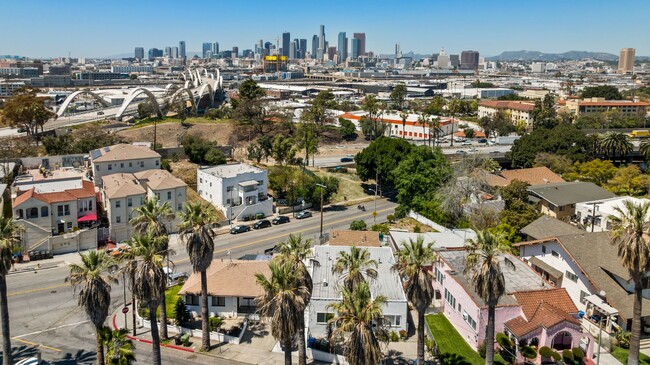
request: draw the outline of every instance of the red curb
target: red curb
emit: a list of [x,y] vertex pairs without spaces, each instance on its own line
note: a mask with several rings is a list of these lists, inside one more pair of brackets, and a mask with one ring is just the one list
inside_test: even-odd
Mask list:
[[[159,346],[182,351],[193,353],[195,352],[194,349],[182,347],[174,345],[166,344],[161,343]],[[148,344],[152,344],[152,340],[144,339],[140,338],[129,335],[125,336],[131,340]],[[116,316],[118,315],[114,315],[112,320],[114,329],[116,330],[118,329],[116,323]]]

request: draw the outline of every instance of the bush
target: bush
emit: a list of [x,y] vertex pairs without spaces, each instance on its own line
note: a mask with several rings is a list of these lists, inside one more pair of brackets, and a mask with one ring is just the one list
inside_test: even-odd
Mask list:
[[575,359],[582,359],[586,356],[584,352],[581,348],[577,347],[576,347],[572,349],[573,355]]
[[484,340],[479,346],[478,351],[478,352],[481,358],[485,358],[486,356],[486,344]]
[[421,226],[419,222],[417,223],[416,223],[413,229],[413,232],[416,233],[421,233]]
[[630,346],[631,332],[625,331],[621,331],[616,334],[615,338],[618,346],[625,349],[629,349]]
[[371,227],[371,231],[374,231],[379,232],[385,235],[388,235],[389,233],[389,228],[388,224],[373,224]]
[[573,353],[571,350],[567,349],[566,349],[562,351],[562,357],[563,361],[570,364],[573,363],[574,359]]
[[209,318],[209,324],[210,330],[211,332],[215,332],[218,330],[222,323],[222,319],[219,317],[213,317]]
[[162,159],[161,164],[162,169],[169,171],[167,172],[172,172],[172,169],[170,164],[170,160],[168,159]]
[[189,322],[191,318],[190,313],[183,299],[179,297],[176,302],[174,310],[175,314],[175,320],[178,325],[183,326]]
[[524,358],[531,359],[535,359],[537,356],[537,352],[533,347],[527,346],[525,346],[520,348],[520,352]]
[[404,340],[407,338],[407,334],[408,334],[406,330],[400,330],[399,333],[401,339]]
[[145,307],[139,307],[138,310],[138,315],[143,318],[147,320],[149,319],[149,310]]
[[393,214],[389,214],[388,216],[387,214],[387,219],[389,223],[393,223],[395,220],[395,216]]
[[365,221],[363,220],[356,220],[350,223],[350,230],[361,231],[365,230],[367,229],[367,225]]
[[552,358],[555,351],[550,348],[551,347],[544,346],[539,349],[539,354],[543,357],[548,358]]
[[390,334],[390,340],[393,342],[398,342],[399,340],[399,336],[397,332],[393,331]]
[[354,123],[346,119],[340,118],[339,117],[340,132],[344,139],[355,139],[357,136],[357,132]]
[[506,334],[502,333],[497,333],[496,338],[498,344],[503,348],[510,348],[514,346],[513,342],[512,341]]

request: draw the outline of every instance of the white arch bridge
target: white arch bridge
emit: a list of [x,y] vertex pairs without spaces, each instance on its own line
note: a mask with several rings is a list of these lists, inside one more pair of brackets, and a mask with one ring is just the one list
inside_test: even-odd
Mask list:
[[[57,115],[61,117],[65,115],[78,97],[83,96],[90,97],[100,104],[106,112],[101,114],[105,117],[113,115],[117,119],[121,119],[126,113],[133,113],[133,108],[129,108],[146,100],[152,104],[155,112],[159,117],[163,115],[161,105],[167,103],[172,104],[176,102],[190,101],[192,110],[196,111],[201,100],[207,96],[210,107],[214,106],[216,93],[223,91],[223,81],[218,69],[216,75],[209,73],[204,69],[194,69],[180,75],[187,81],[182,85],[170,83],[163,88],[157,87],[137,87],[130,89],[119,106],[114,104],[111,109],[111,104],[104,98],[118,98],[126,94],[123,89],[103,90],[90,91],[90,90],[75,91],[66,98],[57,111]],[[98,114],[97,110],[93,110],[93,114]]]

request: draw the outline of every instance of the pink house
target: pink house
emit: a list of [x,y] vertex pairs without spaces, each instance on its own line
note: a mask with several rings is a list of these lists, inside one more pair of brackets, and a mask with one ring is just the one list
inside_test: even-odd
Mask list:
[[[528,298],[535,294],[534,298],[543,297],[546,292],[550,298],[547,304],[541,306],[541,311],[555,313],[555,311],[550,309],[557,298],[570,298],[564,289],[555,288],[529,266],[517,257],[508,254],[500,257],[502,270],[506,284],[506,294],[500,298],[496,310],[496,333],[507,332],[515,339],[528,339],[537,338],[540,346],[550,346],[554,336],[565,330],[571,333],[580,330],[573,312],[556,313],[562,320],[553,323],[550,329],[543,327],[551,322],[545,321],[546,316],[529,309],[535,305]],[[484,340],[487,321],[487,305],[479,295],[474,291],[470,273],[465,274],[465,259],[468,251],[462,250],[438,251],[440,260],[434,264],[434,289],[442,304],[442,311],[469,345],[477,349]],[[518,330],[524,328],[530,331],[518,332],[520,338],[512,330],[507,331],[507,322]],[[575,335],[571,343],[571,347],[578,347],[580,336]],[[545,337],[538,334],[540,328],[545,331]],[[526,301],[525,311],[521,301]],[[562,306],[564,302],[559,302],[555,305]],[[557,293],[561,290],[565,296]],[[535,308],[540,307],[542,300]],[[524,324],[529,324],[527,328]]]

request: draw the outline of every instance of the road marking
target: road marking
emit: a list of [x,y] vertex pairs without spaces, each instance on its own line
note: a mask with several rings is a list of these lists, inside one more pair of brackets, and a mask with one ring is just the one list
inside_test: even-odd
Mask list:
[[65,283],[63,284],[59,284],[47,287],[33,289],[17,292],[7,294],[8,297],[13,296],[31,293],[49,290],[65,287],[71,285],[69,283]]
[[51,328],[44,330],[37,331],[13,337],[13,339],[17,339],[34,335],[50,331],[56,330],[62,328],[73,326],[76,326],[90,322],[89,320],[84,320],[86,321],[80,321],[80,322],[63,325]]
[[[257,244],[263,242],[280,238],[285,237],[291,234],[302,233],[318,227],[314,227],[310,228],[307,228],[289,233],[269,237],[255,241],[250,242],[235,246],[225,249],[215,250],[213,254],[223,253],[228,251],[245,247]],[[349,220],[350,218],[345,219],[341,219],[337,221],[329,222],[328,221],[327,225],[332,225],[340,223]],[[378,213],[392,210],[396,209],[393,206],[392,208],[388,208],[376,211]],[[174,262],[176,263],[180,263],[189,261],[189,257]],[[368,214],[372,216],[372,212]]]
[[12,337],[12,339],[35,347],[47,349],[57,352],[61,352],[62,350],[57,348],[51,347],[41,344],[36,343],[18,338],[16,337]]

